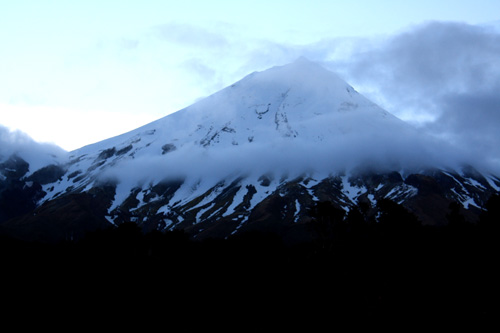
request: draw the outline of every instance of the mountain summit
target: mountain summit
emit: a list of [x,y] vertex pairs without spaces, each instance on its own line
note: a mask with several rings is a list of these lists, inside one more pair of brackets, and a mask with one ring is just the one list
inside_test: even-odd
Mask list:
[[[3,225],[19,234],[26,235],[34,224],[52,237],[77,237],[80,232],[100,226],[116,225],[129,221],[137,222],[146,230],[157,229],[161,230],[184,229],[194,237],[226,237],[242,230],[263,229],[298,238],[305,233],[304,227],[311,219],[310,210],[317,202],[330,201],[336,208],[348,211],[362,202],[371,207],[372,214],[376,214],[377,201],[390,198],[419,215],[420,220],[430,224],[443,224],[449,203],[457,200],[475,217],[490,195],[500,189],[500,181],[493,176],[481,174],[470,167],[463,169],[450,148],[420,133],[414,128],[368,100],[335,74],[303,57],[290,64],[253,73],[232,85],[186,108],[130,132],[73,151],[62,165],[51,165],[19,178],[20,182],[36,183],[41,188],[36,193],[36,212],[4,221]],[[431,210],[424,210],[422,206],[430,204]]]
[[382,120],[379,118],[390,117],[389,121],[402,123],[360,95],[350,86],[333,73],[316,64],[302,58],[291,64],[272,68],[266,71],[253,73],[236,83],[191,106],[138,129],[123,135],[80,150],[76,154],[104,145],[120,144],[128,137],[155,130],[155,135],[161,136],[167,141],[177,141],[176,147],[188,144],[198,144],[205,147],[239,145],[248,142],[268,142],[277,138],[301,136],[305,140],[319,141],[323,136],[327,138],[338,132],[347,132],[355,126],[373,126]]
[[[261,172],[284,167],[323,169],[328,173],[334,168],[338,169],[368,161],[373,164],[387,164],[387,157],[403,153],[424,139],[410,126],[368,100],[336,75],[313,62],[301,58],[294,63],[251,74],[240,81],[182,110],[126,134],[88,146],[72,152],[73,158],[85,155],[87,160],[92,160],[103,151],[114,148],[119,152],[130,149],[127,153],[119,154],[120,158],[114,158],[115,162],[162,155],[161,164],[168,163],[170,174],[176,176],[190,174],[196,166],[186,167],[186,162],[202,158],[204,164],[199,172],[231,169],[250,172],[256,168]],[[409,163],[410,156],[393,156],[398,163]],[[430,151],[424,160],[430,160]],[[321,161],[314,160],[321,156]]]

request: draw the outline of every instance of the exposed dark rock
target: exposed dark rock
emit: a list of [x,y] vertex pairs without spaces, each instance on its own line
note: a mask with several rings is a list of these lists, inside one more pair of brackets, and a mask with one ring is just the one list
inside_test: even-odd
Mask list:
[[8,179],[18,179],[25,175],[29,170],[29,164],[23,159],[16,155],[12,155],[4,162],[0,164],[0,174],[1,174]]
[[67,176],[68,180],[69,180],[81,174],[83,172],[80,170],[78,170],[73,172]]
[[133,145],[131,144],[117,151],[116,154],[118,156],[126,154],[128,152],[133,149]]
[[7,220],[32,211],[36,207],[36,203],[42,198],[44,194],[41,184],[35,180],[31,179],[24,179],[25,174],[29,171],[29,164],[20,157],[13,155],[6,161],[0,164],[0,193],[0,224]]
[[263,111],[260,111],[256,109],[255,108],[255,112],[257,115],[258,119],[262,119],[264,114],[268,113],[271,105],[271,103],[270,103],[265,107],[267,108]]
[[162,154],[165,154],[176,150],[176,146],[173,144],[169,143],[162,146]]
[[65,174],[66,170],[62,167],[58,165],[48,165],[36,171],[30,176],[28,178],[29,181],[33,181],[38,183],[44,185],[55,182],[59,179]]
[[107,162],[104,160],[96,160],[88,169],[89,172],[94,170],[104,165]]
[[36,206],[37,201],[42,198],[44,193],[40,184],[33,182],[27,182],[16,180],[18,181],[11,181],[7,186],[0,190],[0,223],[12,218],[31,212]]
[[259,181],[261,186],[263,186],[268,187],[270,184],[272,180],[269,175],[265,175],[261,176],[258,180]]
[[107,149],[102,151],[98,156],[96,160],[96,161],[105,160],[113,156],[116,152],[116,148],[114,147]]
[[411,174],[405,179],[405,183],[412,186],[416,187],[418,190],[420,195],[428,195],[433,193],[438,194],[442,194],[443,190],[435,178],[427,175],[417,174]]
[[107,209],[112,201],[114,196],[115,187],[110,185],[102,185],[104,186],[94,188],[88,192],[66,194],[48,202],[24,215],[12,218],[2,224],[3,232],[12,237],[28,241],[55,242],[71,239],[78,239],[84,236],[87,232],[99,229],[106,228],[110,226],[109,222],[104,217],[107,213]]

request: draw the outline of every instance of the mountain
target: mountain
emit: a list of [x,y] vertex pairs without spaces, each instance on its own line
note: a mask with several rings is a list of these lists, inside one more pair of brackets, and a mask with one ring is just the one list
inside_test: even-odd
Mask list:
[[[242,231],[256,230],[275,232],[292,241],[310,237],[311,212],[319,202],[331,202],[334,207],[347,212],[362,204],[367,215],[376,218],[377,204],[383,199],[390,199],[416,215],[423,224],[437,225],[446,224],[450,203],[459,202],[467,219],[475,222],[491,195],[500,191],[500,179],[462,161],[459,153],[433,138],[428,137],[367,99],[336,75],[317,64],[302,58],[290,64],[253,73],[232,85],[184,109],[132,131],[73,151],[57,163],[47,162],[34,168],[18,154],[0,160],[0,197],[4,202],[1,207],[0,226],[4,233],[27,239],[55,240],[81,237],[85,232],[133,221],[146,231],[183,229],[195,238],[226,237]],[[7,199],[21,198],[17,210]]]

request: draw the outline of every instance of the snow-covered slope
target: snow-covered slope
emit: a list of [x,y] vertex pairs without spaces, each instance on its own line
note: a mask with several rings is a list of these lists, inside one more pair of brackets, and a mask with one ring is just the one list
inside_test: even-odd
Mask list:
[[[260,73],[254,73],[227,88],[184,109],[126,134],[85,147],[72,153],[76,157],[86,154],[94,154],[114,146],[118,150],[134,145],[135,157],[195,147],[226,149],[238,147],[235,151],[244,149],[251,146],[258,146],[259,150],[265,147],[280,147],[299,143],[327,147],[326,143],[341,146],[356,137],[357,141],[385,136],[387,132],[394,131],[391,135],[414,135],[413,130],[406,124],[366,99],[340,78],[316,64],[302,58],[287,66],[275,67]],[[322,142],[326,144],[315,145]]]
[[[119,183],[121,195],[116,196],[119,202],[134,187],[166,179],[189,178],[193,177],[211,181],[209,187],[229,175],[240,176],[250,174],[259,177],[263,174],[277,170],[297,174],[312,170],[326,174],[364,163],[374,167],[392,162],[407,166],[417,167],[420,161],[433,159],[432,152],[420,152],[432,146],[423,144],[423,140],[413,128],[366,99],[333,73],[305,59],[299,59],[294,63],[253,74],[209,97],[189,107],[128,133],[82,148],[71,153],[68,173],[75,176],[54,185],[54,189],[47,199],[65,190],[69,186],[82,189],[92,185],[96,179],[112,178]],[[423,160],[421,154],[427,154]]]
[[125,134],[71,152],[63,176],[56,181],[43,184],[45,195],[38,204],[48,204],[72,193],[96,193],[96,188],[106,192],[106,218],[111,224],[132,221],[157,229],[184,228],[196,235],[204,233],[228,236],[250,223],[272,219],[299,223],[307,218],[307,208],[321,200],[327,200],[346,210],[362,200],[375,205],[380,198],[389,198],[402,203],[410,203],[426,185],[426,180],[413,175],[426,173],[446,184],[446,193],[441,194],[451,200],[457,199],[467,205],[482,206],[486,196],[497,190],[500,185],[497,178],[456,171],[460,162],[448,147],[419,133],[415,129],[368,100],[335,74],[317,64],[302,58],[293,63],[250,74],[238,82],[182,110]]

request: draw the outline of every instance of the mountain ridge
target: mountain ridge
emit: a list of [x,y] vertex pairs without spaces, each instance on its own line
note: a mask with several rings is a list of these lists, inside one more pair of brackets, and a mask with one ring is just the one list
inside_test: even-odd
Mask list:
[[[308,210],[318,202],[328,201],[346,212],[362,202],[375,209],[380,199],[391,199],[414,212],[427,224],[444,224],[449,203],[459,201],[472,219],[476,218],[489,197],[500,189],[500,181],[496,176],[484,175],[472,168],[458,167],[461,162],[448,146],[420,133],[414,128],[368,100],[335,74],[306,59],[299,59],[293,63],[250,74],[241,80],[190,106],[132,131],[70,152],[66,163],[39,169],[35,178],[19,177],[19,187],[34,181],[41,187],[37,192],[35,214],[4,222],[2,226],[12,228],[34,224],[38,213],[68,209],[68,195],[90,202],[83,208],[71,204],[69,208],[79,211],[88,219],[99,220],[93,226],[117,225],[130,221],[140,224],[143,228],[164,230],[185,229],[194,237],[223,237],[257,226],[287,233],[291,230],[296,235],[311,218]],[[88,211],[99,197],[98,211]]]

